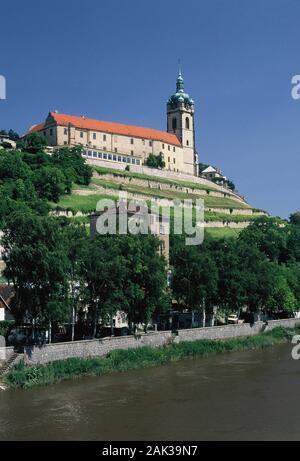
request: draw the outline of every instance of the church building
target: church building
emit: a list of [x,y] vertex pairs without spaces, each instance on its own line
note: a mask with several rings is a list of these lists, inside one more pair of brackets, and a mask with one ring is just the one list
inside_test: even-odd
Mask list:
[[165,169],[192,175],[197,175],[197,155],[195,145],[194,102],[184,90],[184,81],[180,71],[176,83],[176,91],[169,99],[167,103],[167,132],[154,129],[97,120],[79,116],[61,114],[56,111],[48,114],[45,122],[32,126],[24,137],[25,141],[28,135],[35,132],[42,134],[47,140],[49,146],[57,147],[83,145],[83,156],[89,159],[89,163],[109,166],[113,163],[138,166],[142,166],[150,154],[158,155],[162,154],[165,164]]

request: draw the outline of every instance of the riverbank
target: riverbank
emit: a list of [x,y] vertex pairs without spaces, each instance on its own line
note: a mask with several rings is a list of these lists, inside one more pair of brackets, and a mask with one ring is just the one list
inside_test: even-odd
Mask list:
[[142,368],[157,366],[187,358],[199,358],[212,354],[255,349],[270,347],[281,343],[290,341],[293,335],[300,333],[300,326],[293,328],[287,328],[279,327],[267,332],[261,333],[254,336],[241,337],[223,340],[205,340],[189,341],[177,344],[176,343],[156,348],[146,347],[124,350],[114,350],[105,357],[84,358],[71,358],[64,360],[59,360],[43,365],[27,367],[21,362],[4,377],[5,382],[9,387],[18,388],[28,388],[37,385],[53,384],[65,380],[87,375],[99,376],[110,373]]

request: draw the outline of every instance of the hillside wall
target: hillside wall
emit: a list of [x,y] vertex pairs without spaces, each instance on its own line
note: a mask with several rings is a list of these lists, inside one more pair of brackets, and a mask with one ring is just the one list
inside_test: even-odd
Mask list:
[[[210,188],[214,188],[217,190],[230,195],[237,200],[244,202],[245,198],[241,196],[230,191],[224,187],[218,186],[212,182],[203,178],[198,177],[182,173],[163,170],[154,169],[144,166],[131,165],[130,170],[133,172],[139,173],[151,176],[155,176],[172,180],[183,180],[192,182],[208,186]],[[99,159],[86,159],[87,163],[98,166],[120,170],[125,170],[127,164],[121,165],[116,165],[112,163],[114,162],[109,163]]]

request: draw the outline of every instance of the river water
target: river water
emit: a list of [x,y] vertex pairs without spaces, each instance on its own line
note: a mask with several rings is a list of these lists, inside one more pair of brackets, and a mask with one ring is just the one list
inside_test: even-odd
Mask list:
[[87,377],[54,385],[26,390],[11,390],[0,393],[0,440],[211,440],[300,440],[300,361],[291,359],[291,345],[282,345],[263,350],[231,353],[213,356],[204,359],[186,360],[159,367],[113,374],[101,377]]

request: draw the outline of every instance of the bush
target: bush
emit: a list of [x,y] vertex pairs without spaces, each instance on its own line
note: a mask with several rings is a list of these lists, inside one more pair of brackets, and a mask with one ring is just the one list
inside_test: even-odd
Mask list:
[[162,153],[158,154],[160,155],[155,155],[151,153],[146,160],[145,163],[148,167],[153,168],[161,169],[165,167],[165,162],[164,162]]
[[2,336],[6,337],[10,330],[14,324],[14,322],[12,321],[0,321],[0,336]]

